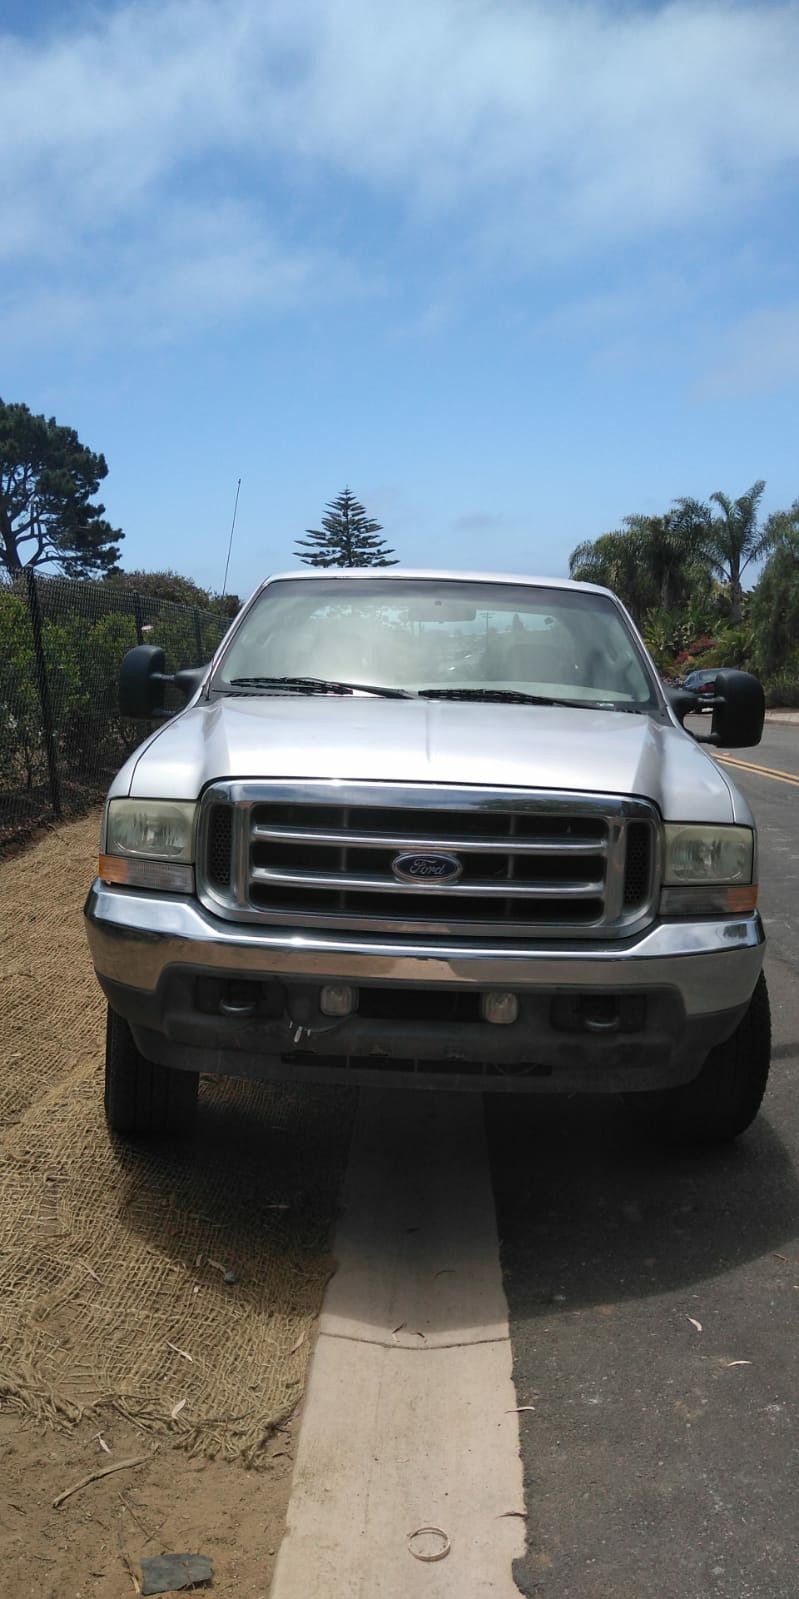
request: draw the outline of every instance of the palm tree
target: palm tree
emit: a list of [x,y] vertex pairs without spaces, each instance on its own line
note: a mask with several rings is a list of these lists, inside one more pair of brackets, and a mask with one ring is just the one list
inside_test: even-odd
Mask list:
[[685,600],[690,590],[692,570],[704,551],[705,519],[698,515],[695,502],[679,499],[663,516],[634,515],[624,518],[624,524],[633,541],[637,559],[645,568],[656,593],[655,603],[666,613]]
[[619,596],[638,623],[654,599],[646,569],[641,563],[635,537],[629,532],[614,531],[605,534],[593,541],[584,541],[573,550],[569,559],[569,573],[573,580],[593,583],[608,588]]
[[705,525],[702,540],[703,551],[714,575],[728,586],[731,606],[731,621],[740,622],[743,595],[742,576],[748,566],[773,548],[777,534],[771,520],[762,527],[758,521],[758,510],[765,487],[764,480],[757,480],[744,495],[734,501],[720,491],[710,495],[711,502],[720,507],[721,515],[714,516],[707,508],[700,507],[694,502],[683,502],[698,512],[705,511]]
[[769,559],[753,592],[751,610],[755,663],[759,671],[765,676],[794,668],[799,664],[799,499],[789,510],[775,513],[768,520],[767,529],[771,536]]

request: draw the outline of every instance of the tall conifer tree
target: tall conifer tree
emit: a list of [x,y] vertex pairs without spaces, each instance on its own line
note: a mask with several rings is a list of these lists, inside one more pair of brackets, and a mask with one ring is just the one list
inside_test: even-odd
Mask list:
[[315,567],[384,567],[398,564],[393,552],[379,536],[383,527],[375,520],[368,517],[364,507],[346,487],[327,507],[327,514],[323,516],[321,529],[307,529],[308,538],[298,541],[295,553],[301,561]]

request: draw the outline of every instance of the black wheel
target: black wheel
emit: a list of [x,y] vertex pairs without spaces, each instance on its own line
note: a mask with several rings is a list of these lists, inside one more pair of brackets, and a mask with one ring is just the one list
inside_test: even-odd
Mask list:
[[765,1091],[769,1071],[771,1042],[770,1006],[765,978],[761,973],[746,1014],[731,1037],[711,1051],[699,1075],[689,1083],[669,1090],[625,1095],[625,1100],[635,1117],[654,1138],[672,1143],[719,1143],[735,1139],[748,1128],[757,1114]]
[[177,1133],[188,1130],[193,1123],[200,1075],[154,1064],[145,1059],[137,1048],[127,1022],[108,1007],[107,1018],[105,1068],[105,1110],[109,1129],[120,1134],[154,1134]]

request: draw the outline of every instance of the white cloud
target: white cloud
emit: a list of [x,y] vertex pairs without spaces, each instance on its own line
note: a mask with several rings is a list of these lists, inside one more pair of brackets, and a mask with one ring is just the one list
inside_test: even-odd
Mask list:
[[0,325],[6,337],[23,344],[40,339],[70,342],[79,337],[84,350],[132,338],[156,343],[171,340],[200,326],[205,330],[232,319],[266,311],[274,312],[375,292],[354,266],[323,250],[291,249],[238,203],[220,202],[208,206],[172,204],[166,217],[149,229],[132,228],[110,244],[95,242],[90,263],[76,251],[72,261],[33,281],[24,276],[0,301]]
[[269,122],[274,132],[297,148],[381,185],[392,183],[420,203],[462,208],[478,200],[492,215],[513,201],[512,227],[542,239],[554,225],[574,235],[611,231],[626,236],[740,202],[741,186],[772,175],[799,154],[799,112],[795,87],[799,58],[799,15],[792,4],[739,4],[711,0],[637,9],[599,0],[507,0],[502,6],[474,0],[412,0],[390,10],[367,0],[319,0],[295,11],[294,38],[306,68],[271,99]]
[[[789,0],[687,0],[637,7],[608,0],[283,0],[125,0],[110,10],[70,11],[48,37],[0,39],[3,66],[0,260],[24,270],[27,307],[43,297],[72,327],[83,303],[151,310],[157,325],[294,302],[300,295],[358,289],[369,272],[347,276],[346,259],[359,257],[357,233],[347,209],[355,192],[395,202],[397,219],[450,239],[452,253],[521,270],[544,257],[621,250],[665,229],[675,238],[739,217],[787,173],[799,154],[799,9]],[[345,181],[348,199],[328,205],[335,180]]]

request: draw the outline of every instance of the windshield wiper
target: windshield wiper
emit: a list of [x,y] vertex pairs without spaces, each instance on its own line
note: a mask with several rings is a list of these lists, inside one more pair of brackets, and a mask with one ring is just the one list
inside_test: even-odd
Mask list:
[[408,690],[312,677],[274,676],[253,676],[232,679],[230,686],[236,688],[280,688],[308,694],[331,693],[349,695],[357,691],[376,696],[396,698],[407,698],[414,697]]
[[419,697],[461,700],[491,701],[560,707],[598,709],[616,709],[615,703],[593,700],[576,700],[534,695],[518,690],[498,688],[427,688],[418,690]]

